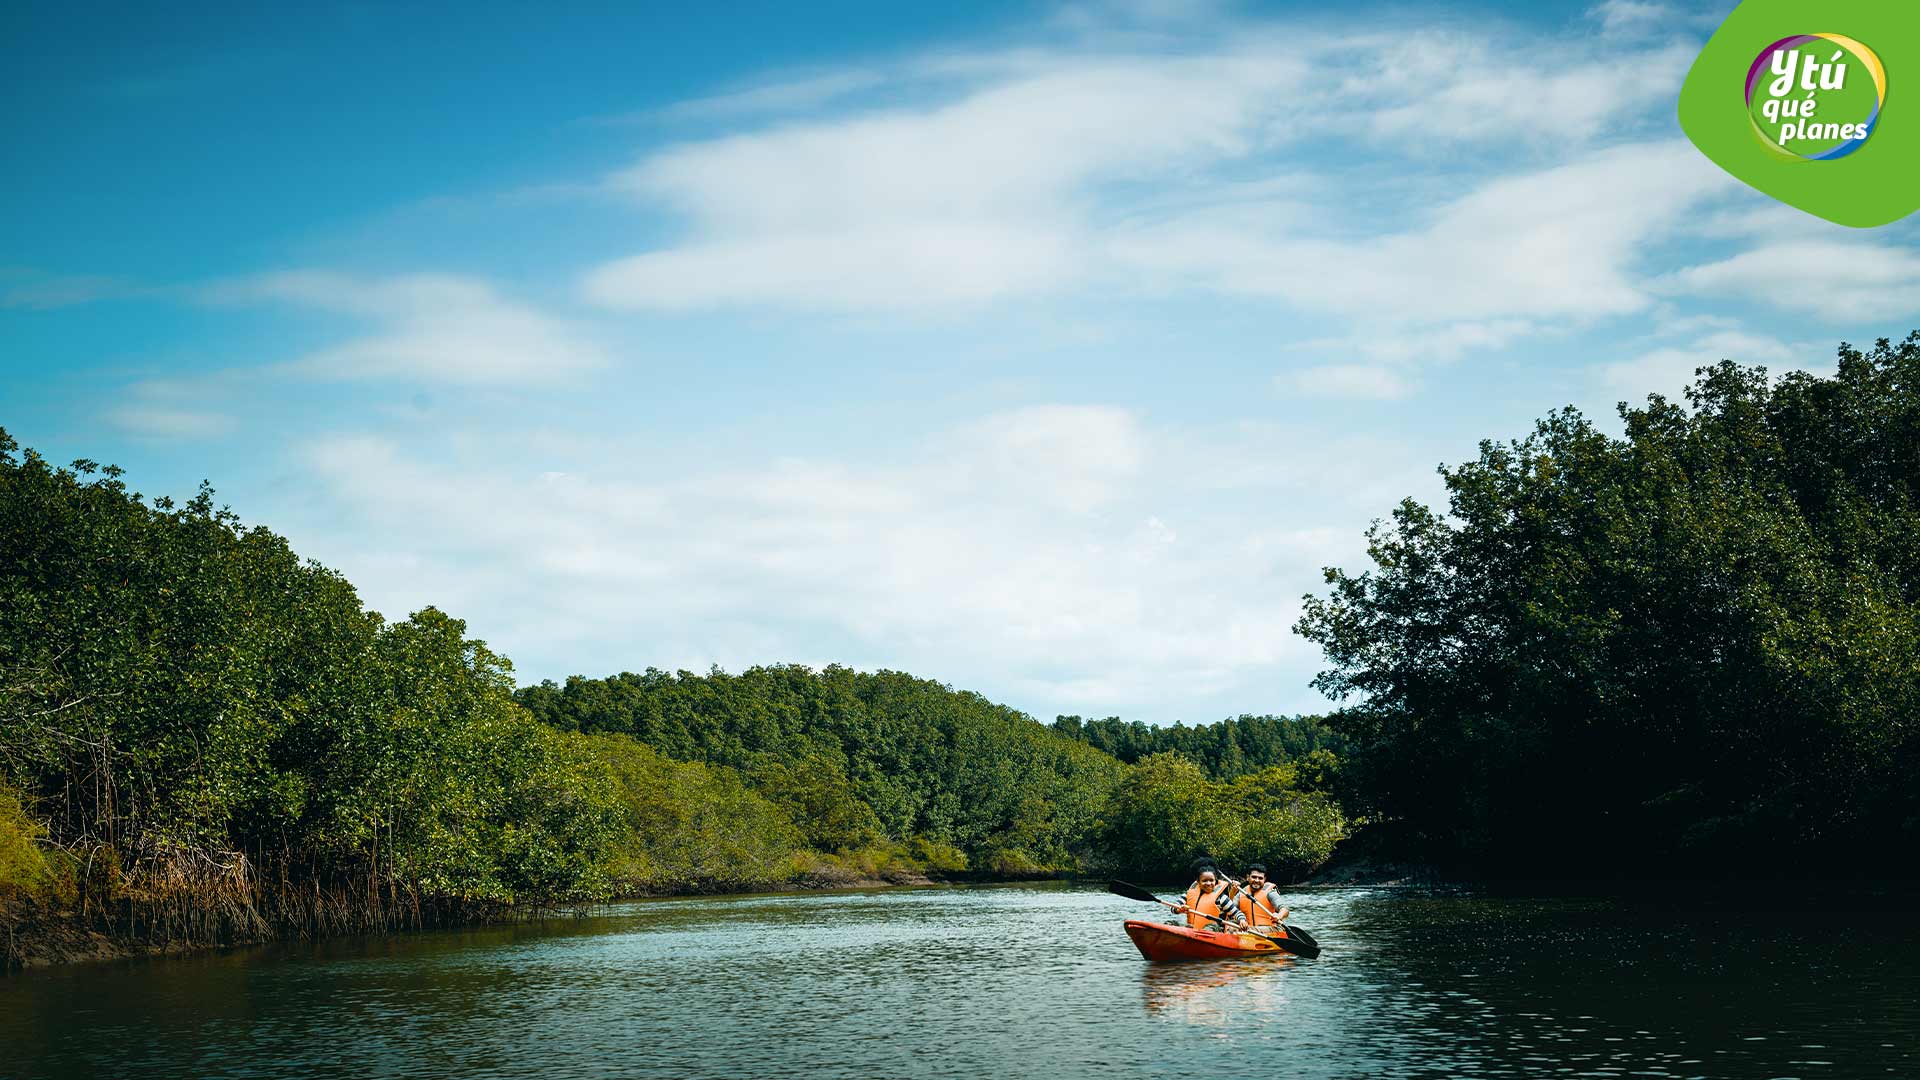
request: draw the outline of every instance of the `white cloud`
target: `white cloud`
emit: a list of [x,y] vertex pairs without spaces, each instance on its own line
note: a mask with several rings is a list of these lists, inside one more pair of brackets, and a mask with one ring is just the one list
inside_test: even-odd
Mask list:
[[926,308],[1049,292],[1077,280],[1086,270],[1080,191],[1088,184],[1132,178],[1245,151],[1259,98],[1299,80],[1302,61],[1203,63],[1187,60],[1066,64],[1061,71],[1025,74],[936,109],[886,111],[836,123],[806,124],[676,147],[655,155],[616,179],[617,186],[648,202],[679,208],[699,226],[696,240],[682,246],[617,261],[588,274],[583,288],[590,299],[614,307],[665,308],[741,303],[854,308]]
[[1722,260],[1673,272],[1662,283],[1673,292],[1748,299],[1814,315],[1829,322],[1910,316],[1920,308],[1920,253],[1869,241],[1833,241],[1808,239],[1762,245]]
[[1210,156],[1244,151],[1262,98],[1298,84],[1307,72],[1302,58],[1227,58],[1066,63],[1057,71],[1027,75],[981,89],[945,107],[921,110],[897,109],[836,122],[799,125],[676,147],[651,157],[616,180],[638,197],[680,207],[709,227],[783,230],[888,221],[966,218],[1057,207],[1058,200],[1086,181],[1152,172]]
[[1285,392],[1311,397],[1388,400],[1407,397],[1413,390],[1415,385],[1402,375],[1382,366],[1354,364],[1327,364],[1275,376],[1276,385]]
[[[389,441],[364,437],[324,439],[308,452],[330,528],[296,542],[349,574],[374,606],[397,613],[431,601],[460,613],[512,656],[562,656],[571,669],[595,673],[654,664],[740,666],[783,659],[828,660],[929,671],[971,686],[987,681],[1028,708],[1096,711],[1140,704],[1169,719],[1209,695],[1247,694],[1282,665],[1301,673],[1281,697],[1301,701],[1314,652],[1290,631],[1302,593],[1318,587],[1320,565],[1360,557],[1360,521],[1386,504],[1351,504],[1397,474],[1392,446],[1345,443],[1325,432],[1257,427],[1193,433],[1151,428],[1133,411],[1095,405],[1050,405],[996,412],[933,434],[884,462],[782,458],[740,468],[680,472],[630,452],[608,451],[620,467],[567,472],[544,469],[513,448],[459,465],[433,463]],[[1340,506],[1331,519],[1311,520],[1302,503]]]
[[1746,366],[1765,365],[1774,376],[1790,370],[1802,370],[1830,376],[1833,365],[1808,364],[1809,359],[1819,354],[1810,345],[1795,346],[1766,335],[1734,329],[1721,329],[1680,345],[1662,346],[1628,360],[1599,366],[1600,383],[1608,390],[1636,402],[1653,393],[1660,393],[1671,400],[1684,401],[1684,388],[1696,381],[1696,371],[1728,359]]
[[230,434],[240,426],[234,414],[234,393],[240,380],[225,371],[187,377],[139,379],[119,389],[112,402],[100,412],[100,417],[115,428],[146,439],[169,441],[193,441],[211,439]]
[[211,438],[226,434],[235,428],[233,417],[218,412],[153,405],[130,404],[111,408],[104,414],[108,422],[128,432],[146,437],[173,440],[195,440]]
[[1499,349],[1524,338],[1552,333],[1554,329],[1521,319],[1498,319],[1494,320],[1423,324],[1382,320],[1368,325],[1365,329],[1346,336],[1310,339],[1282,346],[1283,351],[1318,357],[1333,354],[1374,361],[1378,365],[1405,367],[1424,362],[1448,362],[1474,351]]
[[982,490],[1001,492],[1038,503],[1050,502],[1070,512],[1085,512],[1112,500],[1141,469],[1146,454],[1145,437],[1134,414],[1124,409],[1101,406],[1054,406],[1027,407],[1002,412],[965,426],[944,442],[942,457],[971,472],[969,484]]
[[1384,312],[1398,322],[1456,323],[1462,320],[1536,320],[1559,316],[1585,318],[1638,312],[1654,302],[1635,272],[1645,246],[1665,234],[1697,201],[1726,189],[1730,181],[1682,140],[1612,147],[1548,169],[1499,178],[1438,209],[1426,222],[1412,229],[1369,238],[1337,239],[1301,235],[1293,208],[1281,208],[1280,225],[1264,232],[1246,225],[1231,230],[1177,219],[1135,231],[1118,245],[1122,257],[1142,271],[1235,293],[1275,297],[1306,309],[1369,316]]
[[1591,8],[1589,15],[1601,21],[1603,34],[1635,33],[1664,25],[1671,25],[1676,19],[1676,12],[1668,5],[1637,0],[1605,0]]
[[[1360,113],[1361,121],[1375,136],[1429,143],[1476,141],[1575,143],[1593,138],[1655,104],[1672,102],[1699,47],[1695,44],[1676,44],[1633,54],[1540,67],[1513,62],[1505,45],[1480,34],[1419,35],[1403,44],[1383,45],[1377,57],[1362,56],[1362,63],[1372,60],[1379,70],[1369,78],[1355,78],[1356,104],[1365,104],[1385,87],[1394,93],[1388,102]],[[1419,86],[1428,92],[1408,93]]]
[[816,308],[914,308],[972,304],[1048,290],[1075,275],[1077,263],[1070,238],[1039,223],[1027,229],[994,221],[955,221],[903,223],[765,235],[634,256],[599,267],[584,279],[584,294],[590,301],[616,308],[687,309],[729,304],[787,305]]
[[[1186,50],[1079,52],[976,54],[896,68],[886,87],[945,86],[941,105],[881,108],[665,147],[609,181],[643,205],[683,215],[684,241],[601,265],[582,277],[582,295],[600,306],[642,310],[748,305],[833,310],[928,310],[1091,289],[1135,289],[1139,269],[1186,271],[1158,284],[1257,295],[1281,294],[1344,311],[1337,287],[1313,288],[1323,267],[1275,265],[1289,258],[1348,261],[1365,277],[1403,260],[1403,250],[1370,256],[1358,240],[1315,236],[1338,189],[1323,183],[1312,205],[1295,198],[1246,199],[1246,179],[1298,167],[1275,156],[1299,145],[1370,144],[1389,153],[1494,139],[1516,145],[1583,146],[1669,98],[1691,52],[1684,44],[1600,54],[1529,38],[1418,29],[1390,37],[1251,25],[1232,45]],[[1495,274],[1488,294],[1532,281],[1589,296],[1588,305],[1612,311],[1641,300],[1624,282],[1626,253],[1719,175],[1695,159],[1671,177],[1629,176],[1632,169],[1680,165],[1678,152],[1645,150],[1609,175],[1601,158],[1564,178],[1492,180],[1452,204],[1459,229],[1403,237],[1401,248],[1458,246],[1477,265],[1549,257],[1546,274]],[[1541,197],[1555,206],[1522,206],[1534,232],[1505,227],[1483,242],[1468,231],[1503,222],[1501,202]],[[1622,207],[1651,197],[1652,224],[1638,227]],[[1533,289],[1508,304],[1478,304],[1478,311],[1525,311]],[[1619,195],[1579,186],[1625,182]],[[1565,246],[1552,235],[1559,225],[1577,232]],[[1477,182],[1463,171],[1453,190]],[[1340,286],[1356,275],[1334,268]]]
[[884,75],[876,71],[848,69],[787,77],[700,98],[682,101],[660,108],[602,118],[601,123],[623,123],[669,121],[717,121],[795,112],[822,107],[846,96],[876,87],[884,81]]
[[318,378],[343,379],[398,378],[476,384],[540,383],[564,379],[605,365],[606,353],[583,329],[531,306],[504,298],[487,282],[458,275],[419,274],[384,278],[365,278],[319,271],[288,271],[223,282],[200,290],[206,302],[227,304],[286,303],[354,316],[377,325],[374,333],[314,351],[287,364],[287,370]]

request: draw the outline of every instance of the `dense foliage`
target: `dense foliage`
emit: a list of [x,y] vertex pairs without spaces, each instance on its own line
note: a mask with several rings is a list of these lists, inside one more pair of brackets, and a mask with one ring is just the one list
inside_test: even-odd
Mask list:
[[412,923],[494,906],[588,898],[606,892],[602,855],[618,823],[613,780],[576,741],[534,721],[512,703],[509,667],[453,619],[431,608],[392,626],[366,610],[340,576],[296,557],[281,538],[215,507],[207,489],[183,506],[127,492],[114,468],[53,468],[0,431],[0,784],[20,793],[0,801],[0,846],[17,847],[16,804],[31,810],[34,832],[86,916],[120,931],[194,940],[258,936],[280,927],[315,929]]
[[1163,876],[1170,868],[1189,865],[1196,856],[1211,856],[1234,868],[1256,861],[1266,864],[1278,880],[1290,880],[1325,861],[1345,833],[1346,821],[1333,797],[1316,788],[1300,764],[1277,765],[1224,782],[1209,779],[1200,766],[1177,753],[1165,751],[1142,757],[1118,787],[1110,803],[1103,838],[1118,868]]
[[1023,714],[936,682],[894,672],[861,673],[836,666],[817,671],[797,666],[772,666],[738,673],[626,673],[605,679],[571,678],[563,686],[549,682],[520,690],[517,699],[536,716],[561,730],[628,735],[670,757],[736,771],[798,823],[810,848],[826,852],[919,841],[961,851],[972,868],[996,872],[1071,870],[1093,853],[1100,810],[1125,769],[1109,755],[1055,735]]
[[1089,721],[1077,716],[1059,716],[1052,725],[1056,733],[1082,741],[1131,765],[1153,753],[1174,752],[1203,767],[1213,779],[1228,779],[1320,754],[1319,761],[1330,764],[1343,751],[1340,735],[1319,717],[1284,717],[1243,715],[1204,725],[1188,726],[1178,723],[1163,728],[1113,717]]
[[1550,416],[1522,441],[1482,444],[1478,460],[1445,471],[1449,514],[1407,500],[1371,534],[1372,571],[1329,574],[1330,594],[1310,600],[1298,630],[1324,647],[1331,666],[1317,681],[1331,696],[1360,698],[1335,720],[1353,748],[1346,768],[1368,811],[1398,818],[1458,852],[1495,861],[1500,868],[1607,873],[1736,868],[1766,874],[1845,865],[1878,874],[1881,856],[1920,844],[1920,536],[1920,335],[1863,351],[1843,346],[1834,378],[1792,373],[1778,379],[1727,362],[1702,371],[1685,407],[1653,396],[1640,408],[1621,407],[1625,436],[1609,438],[1572,409]]
[[611,769],[617,781],[624,827],[615,845],[608,871],[623,892],[674,891],[739,891],[783,884],[795,878],[796,854],[805,842],[801,830],[785,810],[747,788],[734,770],[673,761],[628,738],[616,735],[585,737]]

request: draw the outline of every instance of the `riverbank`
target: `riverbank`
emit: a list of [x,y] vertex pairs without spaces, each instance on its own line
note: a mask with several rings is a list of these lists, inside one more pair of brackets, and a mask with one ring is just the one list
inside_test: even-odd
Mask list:
[[213,949],[223,946],[163,946],[117,939],[74,922],[54,921],[37,923],[8,929],[6,940],[6,968],[17,971],[79,963],[104,962],[145,956],[182,954]]
[[[263,933],[243,938],[210,942],[151,941],[105,933],[70,914],[33,917],[15,926],[0,926],[0,973],[78,964],[110,962],[161,956],[178,956],[263,945],[292,939],[328,936],[299,933]],[[385,930],[372,936],[404,936],[423,929],[441,930],[495,926],[532,922],[558,915],[583,916],[621,902],[707,896],[736,897],[946,886],[1034,883],[1069,880],[1071,875],[1056,873],[1005,876],[982,873],[962,873],[937,877],[919,872],[898,872],[882,876],[841,873],[817,873],[767,888],[721,893],[694,890],[637,892],[600,903],[575,907],[541,907],[504,911],[498,917]],[[369,936],[362,933],[332,936]]]

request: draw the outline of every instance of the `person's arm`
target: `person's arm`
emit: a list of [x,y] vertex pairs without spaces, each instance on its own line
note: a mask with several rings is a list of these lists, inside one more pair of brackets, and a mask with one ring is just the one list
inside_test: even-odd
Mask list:
[[1273,912],[1276,923],[1284,923],[1290,914],[1290,909],[1283,905],[1275,888],[1269,886],[1262,901]]
[[1237,927],[1245,924],[1239,912],[1237,901],[1240,886],[1228,884],[1222,886],[1214,895],[1215,906],[1220,913],[1218,917],[1224,924]]

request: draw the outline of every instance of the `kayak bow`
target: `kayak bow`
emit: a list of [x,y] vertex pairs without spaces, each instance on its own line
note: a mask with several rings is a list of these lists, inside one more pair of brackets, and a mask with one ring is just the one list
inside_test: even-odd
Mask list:
[[1285,952],[1282,948],[1266,938],[1255,934],[1209,931],[1140,920],[1126,920],[1124,928],[1144,958],[1151,961],[1217,959]]

